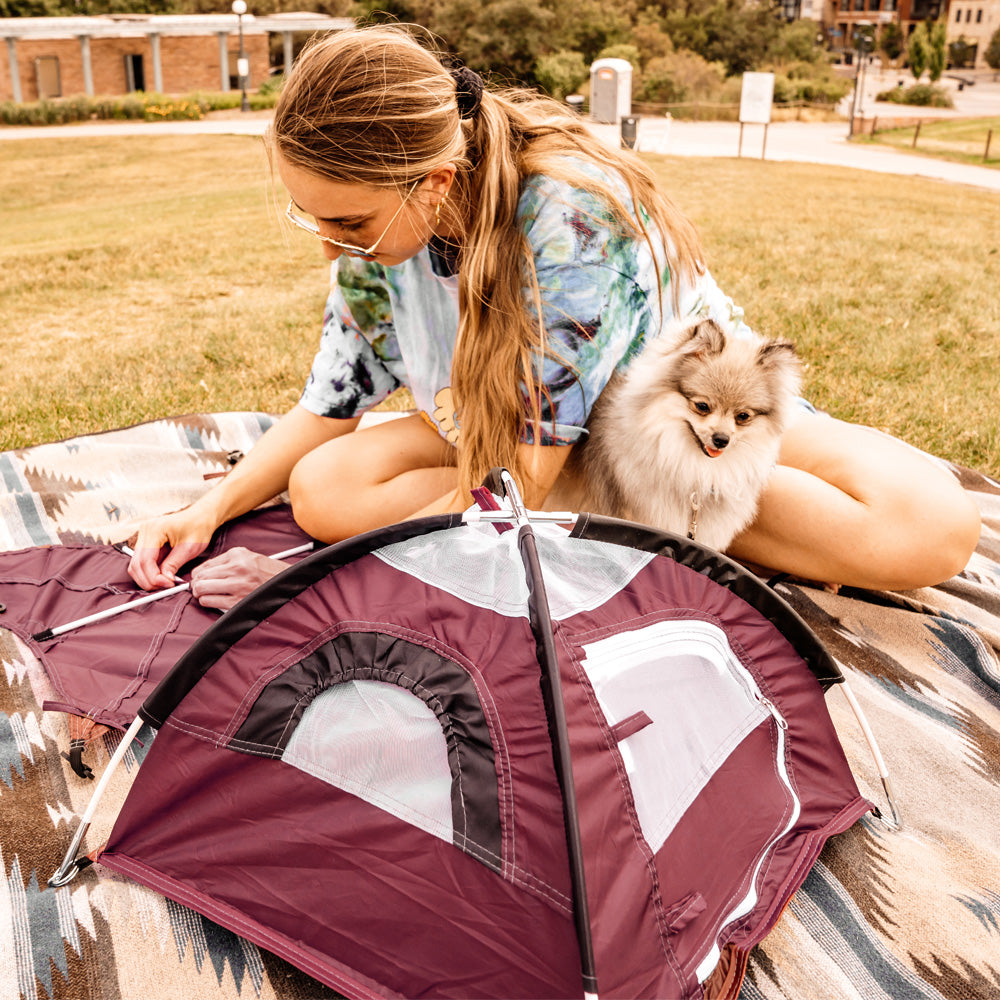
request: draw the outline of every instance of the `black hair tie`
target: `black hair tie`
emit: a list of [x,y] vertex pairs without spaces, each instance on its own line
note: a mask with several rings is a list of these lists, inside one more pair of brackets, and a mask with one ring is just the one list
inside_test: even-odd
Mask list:
[[484,82],[480,75],[465,66],[462,66],[451,70],[451,74],[456,86],[456,100],[461,119],[473,119],[478,115],[481,104]]

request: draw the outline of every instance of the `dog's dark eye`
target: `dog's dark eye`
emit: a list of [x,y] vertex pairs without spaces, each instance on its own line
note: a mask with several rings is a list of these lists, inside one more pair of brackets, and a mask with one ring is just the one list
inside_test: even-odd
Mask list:
[[696,412],[702,415],[706,415],[710,413],[711,409],[708,403],[704,401],[693,401],[693,407]]
[[752,418],[752,414],[746,411],[741,411],[735,415],[735,422],[739,425],[743,425],[749,422]]

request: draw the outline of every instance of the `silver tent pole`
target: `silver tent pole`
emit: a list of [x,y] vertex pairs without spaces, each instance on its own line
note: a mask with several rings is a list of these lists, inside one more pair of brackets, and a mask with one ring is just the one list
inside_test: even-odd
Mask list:
[[842,690],[848,702],[851,707],[868,744],[871,753],[876,765],[891,813],[891,819],[887,818],[880,810],[876,809],[876,815],[886,826],[893,830],[900,830],[903,826],[895,801],[888,771],[873,732],[861,707],[845,676],[842,682]]
[[143,719],[136,717],[123,737],[101,777],[87,806],[76,834],[73,839],[59,868],[47,882],[50,887],[57,888],[65,885],[73,879],[83,866],[77,856],[82,842],[95,814],[100,801],[115,771],[143,725]]

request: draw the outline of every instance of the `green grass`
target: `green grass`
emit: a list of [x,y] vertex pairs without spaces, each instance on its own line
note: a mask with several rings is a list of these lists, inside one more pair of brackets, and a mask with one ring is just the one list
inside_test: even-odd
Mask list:
[[[874,136],[865,137],[854,140],[882,144],[928,156],[998,169],[1000,165],[1000,117],[926,122],[921,123],[915,146],[914,141],[916,125],[880,131]],[[992,130],[992,139],[989,146],[988,159],[984,159],[987,151],[987,138]]]
[[[0,448],[6,449],[184,412],[254,409],[281,412],[295,402],[315,350],[328,282],[327,264],[313,241],[280,225],[281,191],[273,189],[260,139],[227,136],[36,139],[0,142],[0,325],[4,354],[0,372]],[[807,394],[834,415],[880,427],[939,455],[1000,474],[1000,429],[996,369],[1000,346],[1000,201],[992,194],[932,181],[770,161],[650,157],[666,188],[699,224],[713,274],[761,332],[793,338],[806,362]]]

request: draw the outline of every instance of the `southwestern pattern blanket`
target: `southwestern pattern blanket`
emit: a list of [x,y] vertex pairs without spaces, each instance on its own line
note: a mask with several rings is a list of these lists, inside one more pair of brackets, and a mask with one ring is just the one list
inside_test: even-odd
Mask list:
[[[1000,990],[1000,484],[971,470],[953,468],[984,514],[981,544],[965,572],[940,587],[907,593],[827,592],[802,585],[780,584],[780,592],[809,623],[842,666],[874,729],[891,773],[905,828],[894,833],[870,816],[831,841],[772,933],[753,951],[742,1000],[987,1000]],[[29,645],[4,628],[0,612],[0,875],[0,997],[104,1000],[273,998],[280,1000],[318,1000],[335,995],[285,962],[154,893],[102,870],[89,869],[63,889],[47,888],[93,789],[63,759],[70,740],[66,715],[41,710],[57,694]],[[191,416],[0,454],[0,549],[126,540],[140,518],[189,504],[271,425],[266,414],[240,413]],[[866,745],[841,691],[833,688],[826,698],[863,794],[882,803],[881,787]],[[86,843],[99,844],[139,762],[131,752],[108,793]],[[118,739],[113,731],[88,750],[88,761],[100,771]]]

